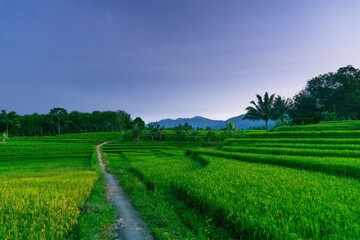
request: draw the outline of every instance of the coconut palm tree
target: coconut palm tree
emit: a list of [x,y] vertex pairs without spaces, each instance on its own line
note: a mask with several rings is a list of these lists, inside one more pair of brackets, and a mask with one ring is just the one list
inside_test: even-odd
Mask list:
[[279,94],[277,97],[275,97],[273,104],[274,113],[274,117],[283,121],[287,116],[289,108],[291,104],[291,100],[288,98],[281,97]]
[[254,106],[250,106],[246,108],[247,112],[244,118],[242,119],[259,120],[264,120],[265,122],[265,126],[266,132],[268,129],[268,121],[270,120],[274,120],[274,110],[273,106],[274,102],[275,94],[272,94],[269,98],[268,92],[266,92],[263,99],[260,95],[256,95],[258,101],[256,103],[253,101],[249,102]]
[[224,129],[224,133],[227,138],[234,138],[235,130],[235,122],[229,122],[231,123],[226,123],[226,128]]

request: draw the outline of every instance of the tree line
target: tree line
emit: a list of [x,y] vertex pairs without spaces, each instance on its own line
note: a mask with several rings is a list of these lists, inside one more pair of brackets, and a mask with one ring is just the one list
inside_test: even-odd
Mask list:
[[348,64],[348,66],[340,68],[334,73],[332,72],[320,75],[309,80],[304,88],[292,98],[285,98],[278,95],[265,93],[264,97],[256,94],[257,102],[253,101],[249,102],[253,105],[246,108],[247,112],[244,119],[261,120],[265,120],[265,129],[268,129],[268,121],[273,120],[278,121],[278,124],[300,124],[317,123],[321,121],[340,120],[345,120],[360,119],[360,70]]
[[[360,119],[360,70],[350,65],[338,69],[335,73],[331,72],[323,74],[309,80],[304,88],[292,98],[285,98],[278,95],[265,93],[264,96],[256,95],[258,101],[251,101],[251,106],[246,108],[247,112],[244,119],[261,120],[265,120],[265,129],[268,129],[268,120],[274,120],[280,124],[301,124],[316,123],[321,121],[334,120],[339,120]],[[54,135],[68,133],[103,132],[129,130],[129,139],[137,140],[145,129],[145,124],[141,118],[131,119],[130,115],[124,111],[94,111],[91,113],[86,113],[75,111],[68,113],[66,109],[62,108],[53,108],[46,114],[39,114],[35,113],[26,115],[20,115],[13,111],[0,110],[0,131],[3,140],[10,136],[35,136]],[[148,126],[154,140],[161,140],[163,137],[162,127],[157,124]],[[196,137],[196,132],[190,131],[188,126],[175,128],[181,138],[188,136],[190,132]]]
[[35,113],[26,115],[20,115],[13,111],[7,112],[6,110],[2,110],[0,114],[0,133],[4,133],[8,136],[36,136],[55,135],[69,133],[103,132],[108,132],[119,131],[131,128],[132,120],[130,116],[127,112],[119,110],[120,111],[94,111],[91,113],[87,113],[75,111],[68,113],[66,109],[62,108],[52,108],[48,114],[39,114]]

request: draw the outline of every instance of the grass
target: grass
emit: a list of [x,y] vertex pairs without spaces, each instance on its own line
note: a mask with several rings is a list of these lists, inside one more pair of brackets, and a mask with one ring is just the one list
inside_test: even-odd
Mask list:
[[304,156],[325,157],[329,157],[352,158],[358,158],[360,155],[360,151],[358,150],[341,149],[341,150],[330,148],[326,149],[318,147],[314,147],[310,146],[307,148],[303,148],[299,149],[291,147],[287,147],[283,146],[282,147],[270,146],[225,146],[221,149],[228,152],[247,153],[256,153],[276,155]]
[[[272,132],[250,131],[235,134],[236,138],[227,139],[218,147],[205,147],[195,143],[157,142],[120,142],[104,146],[104,151],[108,154],[109,167],[113,173],[117,174],[136,207],[141,213],[158,239],[221,239],[270,239],[360,239],[360,191],[359,187],[360,169],[359,149],[360,137],[357,121],[352,123],[356,124],[335,122],[305,128],[297,127],[293,130],[280,129]],[[199,226],[199,230],[194,229],[194,225]],[[197,215],[191,219],[191,214]]]
[[114,219],[116,219],[116,214],[113,208],[109,203],[107,198],[105,197],[106,191],[105,183],[103,174],[98,170],[99,179],[94,185],[93,189],[89,197],[86,201],[82,203],[78,206],[80,210],[80,215],[78,219],[78,224],[69,235],[67,238],[70,239],[81,239],[85,240],[104,239],[112,239],[113,237]]
[[[0,144],[0,232],[0,239],[109,239],[110,233],[109,229],[113,224],[116,214],[105,198],[105,187],[94,150],[95,134],[90,136],[82,135],[70,135],[52,138],[48,137],[21,138],[11,139],[5,144]],[[104,141],[105,135],[99,134],[96,141]]]
[[[360,171],[359,146],[360,142],[359,121],[344,121],[297,127],[286,127],[275,129],[271,132],[258,131],[236,132],[236,138],[228,139],[220,144],[212,143],[213,147],[203,142],[176,142],[174,131],[166,130],[171,136],[170,141],[111,142],[103,147],[105,161],[109,170],[117,176],[135,208],[139,211],[157,239],[360,239],[360,190],[359,185]],[[94,154],[94,144],[118,137],[116,133],[106,134],[100,133],[41,138],[23,138],[0,146],[0,239],[27,239],[107,239],[112,238],[110,230],[115,216],[114,210],[108,205],[105,196],[104,181]]]
[[[170,187],[170,179],[182,171],[189,171],[194,168],[200,168],[199,164],[184,155],[184,148],[179,148],[180,143],[165,143],[170,147],[177,147],[173,149],[157,150],[158,143],[140,143],[146,147],[134,151],[132,146],[129,150],[122,148],[122,152],[115,153],[105,150],[105,157],[110,171],[117,175],[125,191],[129,194],[131,201],[135,208],[139,210],[142,216],[149,226],[157,239],[232,239],[228,232],[221,228],[217,227],[212,218],[194,209],[189,208],[184,202],[179,200],[173,193]],[[113,149],[120,146],[117,144],[110,144],[103,147],[106,149]],[[141,145],[138,143],[134,143],[134,146]],[[126,143],[123,145],[131,145],[131,143]],[[160,146],[164,143],[159,143]]]
[[239,162],[215,157],[207,157],[209,163],[206,167],[191,173],[184,173],[182,177],[175,180],[172,186],[181,198],[190,205],[210,214],[220,224],[234,232],[238,238],[253,239],[358,239],[360,235],[360,222],[358,217],[360,213],[360,207],[359,202],[360,192],[358,180],[340,178],[319,173],[284,168],[276,166]]

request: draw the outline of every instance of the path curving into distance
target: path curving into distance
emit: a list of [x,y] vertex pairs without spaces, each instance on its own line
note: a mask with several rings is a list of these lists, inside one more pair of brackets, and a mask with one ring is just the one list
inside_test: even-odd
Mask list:
[[102,160],[101,146],[105,145],[108,142],[105,142],[96,146],[96,149],[100,166],[104,174],[107,188],[107,197],[115,207],[117,211],[119,218],[116,228],[116,232],[117,236],[115,239],[128,240],[151,240],[153,239],[145,223],[139,216],[130,203],[127,197],[126,197],[122,188],[118,183],[117,179],[114,175],[107,172],[104,162]]

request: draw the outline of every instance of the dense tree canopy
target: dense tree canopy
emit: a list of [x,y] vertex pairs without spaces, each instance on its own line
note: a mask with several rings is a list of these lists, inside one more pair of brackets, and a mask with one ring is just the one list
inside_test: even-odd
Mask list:
[[52,108],[49,113],[51,121],[51,123],[54,128],[54,133],[56,128],[58,134],[60,135],[61,133],[61,129],[63,129],[70,123],[68,114],[66,109],[62,108]]
[[49,114],[38,114],[36,113],[28,115],[19,115],[15,112],[8,112],[3,109],[0,113],[0,133],[4,132],[11,136],[36,136],[53,135],[67,133],[98,132],[120,131],[122,130],[131,128],[131,118],[129,114],[123,111],[95,111],[91,113],[84,113],[76,111],[69,113],[63,108],[54,108],[50,110]]
[[145,129],[145,123],[140,117],[136,117],[131,123],[131,130],[130,132],[131,138],[133,141],[137,141],[141,139],[140,138],[141,135]]
[[331,72],[326,74],[320,75],[308,81],[306,87],[294,96],[290,114],[295,124],[304,123],[313,123],[318,122],[327,118],[327,116],[331,115],[333,119],[359,119],[360,115],[360,70],[350,65],[339,69],[335,74]]

